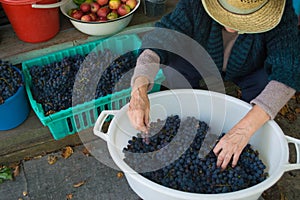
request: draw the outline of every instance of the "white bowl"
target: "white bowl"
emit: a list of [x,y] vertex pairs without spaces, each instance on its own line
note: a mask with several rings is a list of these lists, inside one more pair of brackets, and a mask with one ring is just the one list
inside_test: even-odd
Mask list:
[[[258,150],[261,158],[267,166],[266,170],[269,174],[268,178],[262,182],[249,188],[234,192],[215,194],[206,194],[190,193],[168,188],[151,181],[137,173],[125,163],[124,158],[123,148],[127,146],[128,140],[138,132],[131,126],[127,115],[128,103],[120,110],[111,110],[102,111],[94,127],[94,134],[106,141],[110,155],[117,166],[123,171],[131,188],[144,200],[219,200],[256,200],[260,197],[262,193],[276,183],[281,177],[283,173],[291,170],[300,169],[300,140],[285,135],[275,121],[271,120],[266,123],[262,128],[255,133],[250,142],[254,149]],[[236,98],[226,95],[214,92],[201,90],[179,89],[177,90],[171,90],[153,93],[149,95],[150,104],[151,108],[150,115],[151,120],[155,121],[159,118],[161,119],[173,114],[177,114],[182,118],[192,116],[204,121],[210,125],[212,132],[214,127],[222,127],[225,133],[244,116],[251,108],[250,104],[244,102]],[[296,148],[297,160],[294,164],[289,163],[289,148],[288,143],[294,144]],[[101,132],[104,121],[108,115],[114,115],[113,119],[110,124],[107,134]]]
[[118,32],[125,28],[130,22],[132,19],[134,13],[138,8],[140,5],[140,0],[137,0],[137,4],[133,10],[129,13],[126,15],[119,17],[118,18],[113,20],[109,20],[105,22],[86,22],[79,20],[73,18],[68,15],[68,11],[70,10],[79,7],[71,0],[61,6],[60,5],[60,9],[63,14],[70,19],[70,21],[74,26],[75,28],[83,33],[94,36],[99,36],[110,35]]

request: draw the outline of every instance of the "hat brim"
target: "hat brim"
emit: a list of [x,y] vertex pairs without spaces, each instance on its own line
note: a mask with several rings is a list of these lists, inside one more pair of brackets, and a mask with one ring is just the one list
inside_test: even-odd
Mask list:
[[268,31],[272,29],[278,25],[280,21],[284,11],[285,5],[286,0],[270,0],[261,8],[257,11],[249,14],[237,14],[229,12],[223,8],[217,0],[202,0],[202,3],[207,13],[216,21],[222,25],[229,28],[236,30],[241,33],[259,33]]

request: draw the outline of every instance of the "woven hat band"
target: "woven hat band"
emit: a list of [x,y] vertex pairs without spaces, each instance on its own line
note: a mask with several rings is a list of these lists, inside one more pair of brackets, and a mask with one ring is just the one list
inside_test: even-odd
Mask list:
[[249,14],[257,11],[265,5],[268,1],[269,0],[218,0],[219,4],[225,9],[229,12],[237,14]]

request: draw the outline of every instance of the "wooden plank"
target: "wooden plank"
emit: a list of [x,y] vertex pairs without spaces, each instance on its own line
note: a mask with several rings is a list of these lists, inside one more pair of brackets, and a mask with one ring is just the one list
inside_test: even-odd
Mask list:
[[[0,132],[0,163],[8,163],[18,161],[23,159],[27,157],[32,157],[49,152],[58,150],[67,145],[71,145],[72,146],[80,144],[90,141],[96,138],[96,136],[93,136],[92,128],[88,129],[72,135],[66,137],[60,140],[54,140],[48,128],[48,127],[43,126],[39,120],[36,116],[32,110],[26,120],[26,121],[19,126],[11,130],[3,131]],[[83,137],[80,137],[79,134],[87,134]]]

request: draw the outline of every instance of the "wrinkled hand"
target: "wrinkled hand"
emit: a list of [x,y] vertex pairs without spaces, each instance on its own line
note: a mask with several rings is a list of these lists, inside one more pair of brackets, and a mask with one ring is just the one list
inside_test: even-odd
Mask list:
[[225,169],[231,160],[232,158],[232,167],[236,167],[239,157],[242,152],[244,148],[248,143],[250,139],[249,135],[249,131],[251,131],[247,128],[233,128],[226,134],[225,134],[217,144],[213,150],[213,151],[217,157],[217,166],[223,168],[221,169]]
[[253,105],[255,106],[226,134],[219,141],[214,148],[213,151],[217,157],[217,166],[225,169],[231,160],[232,158],[232,167],[236,166],[240,155],[254,133],[266,122],[270,119],[270,116],[261,108],[257,105]]
[[131,98],[129,105],[129,107],[127,113],[131,123],[134,128],[145,133],[147,133],[149,128],[149,121],[150,105],[147,93],[147,87],[138,87],[132,91]]

